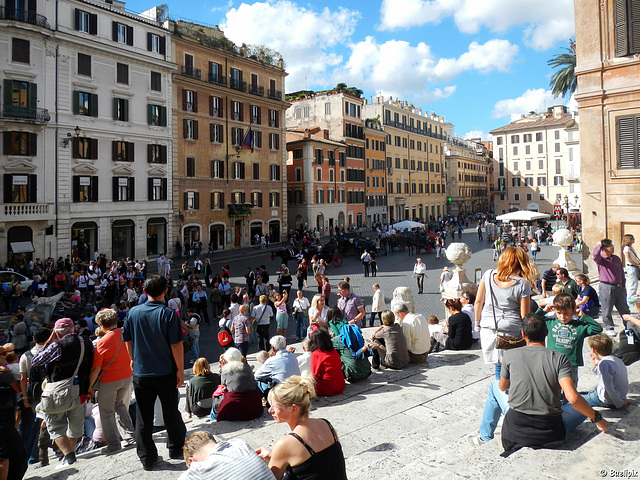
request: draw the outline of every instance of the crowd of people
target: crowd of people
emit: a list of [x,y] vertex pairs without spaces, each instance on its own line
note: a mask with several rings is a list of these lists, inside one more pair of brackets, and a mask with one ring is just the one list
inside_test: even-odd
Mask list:
[[[296,271],[300,288],[292,295],[293,279],[284,264],[279,271],[275,288],[264,266],[245,270],[245,286],[230,286],[227,262],[215,276],[207,260],[184,265],[176,283],[159,264],[160,275],[147,275],[144,262],[113,262],[107,269],[102,259],[61,270],[61,290],[73,288],[76,304],[84,310],[81,318],[60,317],[48,328],[37,326],[21,309],[0,353],[0,422],[11,432],[2,438],[0,450],[20,479],[29,463],[49,464],[49,448],[54,448],[62,468],[77,463],[76,453],[99,445],[106,456],[134,444],[144,470],[153,470],[160,457],[153,437],[159,403],[170,458],[184,458],[191,467],[182,477],[195,479],[198,472],[215,472],[222,457],[238,467],[241,458],[252,478],[346,478],[344,458],[337,433],[327,420],[309,418],[311,397],[341,395],[349,384],[366,378],[381,367],[399,369],[426,361],[428,354],[442,350],[467,350],[479,339],[484,361],[495,365],[496,380],[491,385],[479,434],[469,438],[477,447],[491,440],[501,414],[506,414],[502,436],[506,456],[522,446],[553,447],[587,417],[604,431],[609,425],[593,407],[618,408],[628,407],[626,366],[631,360],[614,355],[611,337],[616,336],[610,311],[616,307],[626,326],[619,339],[640,328],[640,320],[629,313],[635,295],[628,295],[629,275],[637,275],[639,263],[630,238],[622,249],[628,266],[624,269],[609,240],[603,240],[592,252],[601,277],[600,298],[583,274],[571,279],[567,271],[555,264],[539,278],[535,265],[522,248],[508,247],[501,252],[496,268],[485,272],[476,292],[464,291],[460,299],[446,299],[447,321],[414,312],[413,301],[395,302],[389,310],[380,284],[373,284],[373,299],[368,326],[363,300],[353,293],[348,277],[339,282],[333,299],[322,260],[301,258]],[[217,442],[210,434],[198,432],[185,441],[186,431],[176,390],[183,385],[185,362],[194,367],[186,389],[186,414],[217,421],[254,419],[263,415],[265,406],[276,421],[287,423],[292,430],[269,450],[263,447],[254,452],[243,441]],[[219,343],[224,349],[217,372],[199,352],[200,328],[217,328]],[[599,386],[584,396],[577,393],[578,373],[583,364],[582,346],[586,337]],[[287,345],[286,334],[290,317],[295,322],[296,338],[302,341],[302,353]],[[419,294],[423,293],[424,265],[419,258],[411,274],[416,278]],[[259,367],[254,370],[247,362],[249,343],[257,341]],[[309,302],[302,290],[313,276],[319,291]],[[103,282],[116,285],[118,297],[107,295]],[[367,336],[361,328],[374,326],[376,315],[381,325]],[[531,299],[535,287],[544,294],[538,305]],[[80,277],[97,277],[92,289]],[[605,330],[592,318],[601,313]],[[523,435],[524,424],[533,434]],[[59,289],[54,279],[52,293]]]

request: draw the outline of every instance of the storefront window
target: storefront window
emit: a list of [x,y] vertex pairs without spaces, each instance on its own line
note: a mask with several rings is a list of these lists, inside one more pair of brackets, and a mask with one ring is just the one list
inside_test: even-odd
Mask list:
[[79,222],[72,225],[71,257],[75,260],[76,259],[87,261],[93,260],[93,253],[97,247],[97,224],[93,222]]
[[162,218],[152,218],[148,220],[147,227],[147,256],[158,256],[167,253],[167,247],[166,243],[167,239],[166,234],[166,220]]
[[118,220],[113,223],[112,228],[112,252],[113,258],[123,260],[129,257],[135,257],[135,225],[133,221],[129,220]]

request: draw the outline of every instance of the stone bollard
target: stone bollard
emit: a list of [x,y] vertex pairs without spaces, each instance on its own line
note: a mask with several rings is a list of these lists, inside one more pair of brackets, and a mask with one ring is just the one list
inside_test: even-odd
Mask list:
[[560,229],[552,234],[554,245],[559,245],[560,247],[558,258],[553,262],[556,263],[561,267],[565,268],[570,272],[579,273],[575,262],[571,259],[570,254],[566,247],[570,245],[572,241],[572,233],[567,229]]

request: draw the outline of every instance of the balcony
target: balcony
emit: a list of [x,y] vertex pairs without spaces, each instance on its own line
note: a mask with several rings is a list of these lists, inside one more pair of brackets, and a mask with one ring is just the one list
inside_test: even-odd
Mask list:
[[181,72],[183,76],[186,76],[198,79],[201,79],[201,70],[193,67],[194,66],[189,66],[183,65],[181,68]]
[[269,89],[267,94],[268,98],[280,101],[282,100],[282,92],[280,91]]
[[39,108],[21,107],[17,107],[10,105],[4,105],[0,107],[0,117],[33,121],[39,123],[45,123],[50,121],[50,116],[47,109]]
[[227,205],[228,209],[228,216],[238,218],[247,217],[251,215],[252,213],[253,204],[249,202],[243,203],[232,203]]
[[260,96],[264,96],[264,87],[258,85],[250,84],[249,87],[249,93]]
[[29,221],[52,220],[56,217],[53,211],[50,212],[50,204],[12,203],[14,204],[4,204],[2,210],[4,217],[1,221]]
[[21,22],[49,29],[51,28],[46,17],[41,15],[39,15],[34,12],[17,9],[2,7],[0,7],[0,19]]
[[248,91],[247,90],[247,83],[243,81],[236,79],[231,78],[230,83],[230,88],[244,92]]
[[209,78],[208,80],[209,82],[217,85],[226,86],[227,82],[226,81],[226,77],[217,74],[211,73],[209,73]]

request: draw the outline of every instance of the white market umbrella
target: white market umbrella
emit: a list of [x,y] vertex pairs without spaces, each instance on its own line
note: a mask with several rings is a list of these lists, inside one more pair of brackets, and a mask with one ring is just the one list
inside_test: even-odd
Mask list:
[[525,210],[520,211],[512,212],[502,215],[496,217],[497,220],[506,222],[511,221],[533,221],[535,220],[549,218],[550,215],[538,212],[531,211]]
[[393,225],[393,228],[397,230],[400,229],[404,229],[423,228],[425,224],[409,220],[405,220],[397,223]]

